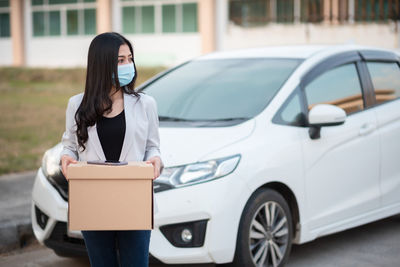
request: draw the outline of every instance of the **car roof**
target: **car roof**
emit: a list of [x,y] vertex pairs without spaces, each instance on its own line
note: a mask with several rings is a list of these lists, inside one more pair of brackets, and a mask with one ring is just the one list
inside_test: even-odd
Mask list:
[[213,52],[199,57],[194,60],[222,59],[237,58],[283,58],[306,59],[323,52],[325,54],[331,54],[337,52],[341,52],[359,50],[370,50],[392,52],[396,52],[391,50],[373,47],[350,44],[343,44],[339,45],[293,45],[271,46],[252,48],[224,51]]

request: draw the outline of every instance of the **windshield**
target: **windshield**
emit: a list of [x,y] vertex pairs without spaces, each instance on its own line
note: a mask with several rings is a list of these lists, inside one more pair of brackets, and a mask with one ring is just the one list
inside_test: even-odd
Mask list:
[[154,97],[157,102],[160,121],[189,122],[205,122],[217,124],[235,123],[252,118],[263,110],[301,61],[297,59],[266,59],[243,58],[239,59],[223,59],[191,61],[166,74],[144,88],[145,93]]

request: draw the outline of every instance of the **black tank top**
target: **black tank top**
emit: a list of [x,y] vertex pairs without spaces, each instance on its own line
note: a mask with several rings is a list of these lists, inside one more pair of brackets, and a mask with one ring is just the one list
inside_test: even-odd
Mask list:
[[102,118],[97,121],[97,131],[103,151],[107,160],[118,161],[120,156],[124,139],[126,127],[125,120],[125,115],[124,110],[116,116],[109,118],[102,116]]

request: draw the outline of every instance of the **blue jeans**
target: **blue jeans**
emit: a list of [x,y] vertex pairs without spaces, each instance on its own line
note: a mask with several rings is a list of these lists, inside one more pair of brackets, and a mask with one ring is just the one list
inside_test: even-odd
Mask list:
[[86,247],[88,252],[90,263],[92,267],[115,267],[119,266],[124,267],[148,267],[149,253],[149,246],[151,230],[119,230],[117,231],[82,231]]

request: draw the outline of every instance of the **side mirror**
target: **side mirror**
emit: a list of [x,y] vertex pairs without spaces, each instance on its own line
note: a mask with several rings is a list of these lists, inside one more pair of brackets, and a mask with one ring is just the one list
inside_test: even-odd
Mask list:
[[340,125],[344,123],[346,119],[346,112],[341,108],[334,105],[326,104],[317,104],[309,111],[308,118],[309,126],[310,126],[309,130],[309,134],[311,139],[316,139],[320,138],[320,130],[322,126],[333,126]]

